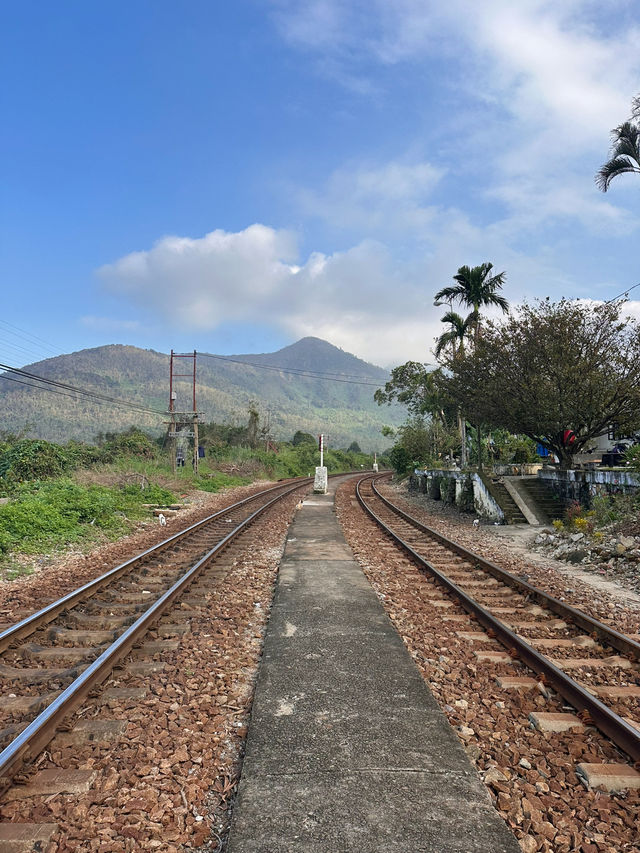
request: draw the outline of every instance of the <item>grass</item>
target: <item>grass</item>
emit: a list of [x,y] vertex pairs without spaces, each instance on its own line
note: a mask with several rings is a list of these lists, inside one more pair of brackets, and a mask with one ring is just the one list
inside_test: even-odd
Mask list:
[[15,580],[20,577],[31,575],[33,572],[33,567],[29,565],[24,565],[12,559],[9,559],[4,561],[0,560],[0,580],[10,582]]
[[[133,531],[139,520],[151,518],[151,511],[144,504],[168,505],[196,490],[216,493],[223,489],[248,484],[257,480],[304,476],[312,473],[319,460],[315,441],[295,446],[283,444],[277,452],[225,445],[209,447],[196,476],[189,463],[173,472],[166,455],[161,455],[145,437],[129,431],[112,442],[115,448],[112,461],[108,461],[103,450],[87,446],[60,446],[38,441],[17,441],[0,448],[0,461],[4,460],[4,468],[0,473],[0,495],[9,497],[8,503],[0,505],[0,579],[11,580],[32,571],[20,562],[20,556],[60,552],[71,547],[84,549],[99,541],[114,540]],[[324,462],[331,473],[371,466],[372,458],[366,454],[327,449]]]
[[143,503],[172,503],[177,499],[172,492],[159,485],[148,483],[142,489],[138,483],[123,486],[81,485],[68,478],[59,478],[54,480],[25,482],[14,491],[11,502],[0,506],[0,554],[19,553],[32,554],[51,549],[59,550],[69,545],[89,543],[101,538],[114,539],[131,531],[135,521],[147,517],[149,512]]

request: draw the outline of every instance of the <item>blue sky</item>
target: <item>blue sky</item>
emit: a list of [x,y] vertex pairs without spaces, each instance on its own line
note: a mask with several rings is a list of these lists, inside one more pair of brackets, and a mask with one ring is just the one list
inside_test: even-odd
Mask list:
[[[640,181],[632,175],[616,180],[606,195],[598,191],[592,178],[607,155],[610,129],[629,116],[631,97],[640,91],[640,9],[634,0],[486,1],[454,0],[234,0],[233,4],[200,0],[111,0],[107,3],[26,1],[4,4],[2,44],[2,208],[0,360],[17,366],[51,354],[111,343],[225,353],[270,351],[311,333],[386,367],[410,359],[428,361],[443,310],[432,307],[434,292],[449,283],[458,266],[489,261],[508,274],[504,293],[513,304],[539,296],[608,299],[639,282]],[[640,317],[639,287],[629,310]]]

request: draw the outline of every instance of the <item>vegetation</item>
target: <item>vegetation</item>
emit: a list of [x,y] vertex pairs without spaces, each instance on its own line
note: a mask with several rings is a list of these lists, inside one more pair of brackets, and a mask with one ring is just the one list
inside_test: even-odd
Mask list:
[[[121,433],[99,434],[96,445],[87,445],[74,441],[61,445],[6,433],[0,436],[0,560],[0,570],[6,579],[22,572],[17,555],[47,552],[71,545],[81,548],[101,540],[117,538],[133,530],[138,522],[152,515],[147,505],[168,505],[194,490],[214,492],[262,478],[274,479],[311,475],[319,462],[316,439],[299,430],[292,441],[265,449],[253,448],[262,432],[256,411],[250,409],[246,426],[240,427],[214,423],[201,426],[206,455],[196,476],[189,465],[173,473],[170,459],[162,448],[162,442],[134,426]],[[330,473],[372,466],[372,456],[359,451],[353,441],[349,450],[326,449],[324,459]]]
[[495,306],[500,308],[505,314],[508,310],[508,301],[497,292],[502,289],[506,275],[505,271],[495,275],[490,275],[494,264],[486,262],[478,266],[471,268],[465,265],[459,268],[457,274],[453,276],[456,285],[446,287],[437,292],[435,296],[435,304],[440,305],[444,302],[458,302],[472,310],[472,323],[474,340],[477,342],[480,332],[480,311],[481,307]]
[[574,455],[584,449],[614,422],[624,434],[640,428],[640,325],[635,321],[621,319],[622,302],[592,306],[564,300],[556,304],[545,299],[534,306],[526,305],[501,324],[489,323],[474,352],[464,359],[450,365],[450,376],[439,376],[440,390],[480,421],[528,436],[558,456],[562,467],[571,468]]
[[611,133],[612,141],[609,159],[601,168],[596,175],[596,182],[599,188],[604,192],[608,190],[613,179],[623,174],[630,173],[640,174],[640,95],[633,99],[631,119],[616,127]]
[[[234,356],[232,361],[197,353],[197,405],[208,421],[226,425],[228,430],[245,429],[247,408],[253,400],[259,412],[273,410],[271,432],[279,440],[288,439],[298,430],[315,435],[322,431],[330,435],[332,443],[345,447],[355,440],[365,449],[382,449],[385,445],[379,432],[386,419],[371,398],[376,384],[383,385],[389,377],[388,371],[365,362],[317,338],[306,338],[275,353],[260,355]],[[98,423],[106,431],[121,433],[134,423],[154,437],[162,437],[166,418],[159,414],[141,414],[124,408],[104,406],[89,398],[73,399],[11,382],[0,377],[0,392],[4,405],[3,426],[17,433],[27,423],[33,424],[30,436],[63,443],[70,437],[87,442],[94,442]],[[166,354],[129,346],[114,345],[86,350],[40,362],[28,368],[38,375],[137,403],[161,412],[168,407],[169,358]],[[178,380],[176,409],[191,409],[189,381]],[[400,407],[394,405],[385,417],[388,422],[398,426],[402,419]],[[317,373],[324,373],[341,381],[317,378]]]
[[441,358],[449,347],[451,348],[452,356],[455,359],[463,357],[465,352],[464,343],[470,338],[476,323],[476,316],[475,312],[470,313],[466,318],[462,318],[460,315],[453,311],[449,311],[441,318],[441,322],[448,323],[450,328],[439,336],[436,342],[436,347],[434,351],[436,358]]

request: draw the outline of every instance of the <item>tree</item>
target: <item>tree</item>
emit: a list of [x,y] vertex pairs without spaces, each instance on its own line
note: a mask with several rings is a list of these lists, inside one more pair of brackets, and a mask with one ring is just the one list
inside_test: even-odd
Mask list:
[[438,375],[442,393],[447,393],[475,419],[528,436],[557,455],[563,468],[571,467],[574,455],[584,449],[597,437],[606,433],[610,424],[617,423],[622,431],[632,431],[640,427],[640,326],[636,321],[621,318],[623,302],[594,305],[564,300],[552,304],[548,299],[533,305],[524,305],[517,316],[511,316],[501,323],[489,323],[474,352],[452,364],[450,376]]
[[292,445],[297,446],[301,444],[310,444],[315,446],[317,439],[312,435],[303,431],[299,430],[294,434],[292,441]]
[[430,415],[446,422],[452,413],[446,409],[446,401],[442,396],[435,380],[435,375],[438,371],[429,370],[429,366],[421,363],[410,361],[393,369],[391,375],[391,380],[385,384],[385,388],[376,390],[374,398],[378,405],[390,404],[395,400],[406,405],[411,416],[419,416]]
[[362,453],[361,449],[357,441],[353,441],[349,446],[347,452],[352,453]]
[[450,346],[452,350],[452,357],[455,358],[464,356],[464,342],[470,337],[475,321],[475,314],[473,312],[463,319],[460,315],[453,311],[449,311],[441,318],[441,322],[445,323],[449,323],[450,327],[448,331],[443,332],[437,339],[434,353],[436,358],[440,358],[444,351]]
[[451,302],[456,301],[472,309],[473,317],[474,341],[478,341],[480,330],[480,308],[488,306],[498,306],[505,314],[509,307],[507,300],[497,292],[502,288],[506,275],[504,271],[495,275],[490,275],[494,264],[487,262],[472,268],[465,265],[459,268],[457,274],[452,277],[458,284],[443,288],[435,294],[435,304],[439,306],[443,302]]
[[628,120],[612,131],[612,143],[609,160],[604,164],[598,172],[595,179],[598,186],[604,193],[608,190],[611,182],[615,177],[625,173],[633,173],[640,174],[640,127]]

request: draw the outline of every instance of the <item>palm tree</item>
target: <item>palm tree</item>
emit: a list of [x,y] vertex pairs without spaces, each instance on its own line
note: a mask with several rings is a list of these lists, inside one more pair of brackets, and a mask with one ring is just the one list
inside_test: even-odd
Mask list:
[[[476,320],[476,315],[474,311],[464,319],[451,309],[440,319],[444,323],[448,323],[450,327],[448,331],[443,332],[436,341],[435,355],[438,359],[445,348],[451,343],[452,349],[452,357],[454,361],[464,357],[464,343],[470,336]],[[457,416],[461,439],[461,452],[460,463],[462,468],[466,467],[467,460],[466,445],[466,419],[459,408]]]
[[[609,159],[601,168],[595,177],[596,183],[603,192],[607,191],[613,178],[625,173],[635,173],[640,174],[640,127],[628,120],[612,131],[612,145]],[[634,114],[640,115],[640,98],[634,101]]]
[[450,302],[457,301],[472,309],[472,324],[474,331],[474,339],[477,344],[480,327],[480,308],[484,306],[498,306],[504,313],[508,312],[509,304],[503,296],[497,293],[503,286],[506,275],[505,271],[492,276],[493,264],[486,262],[478,266],[471,268],[465,265],[459,268],[457,274],[453,276],[456,285],[443,288],[435,294],[435,305],[439,305],[444,301]]
[[441,318],[441,322],[450,324],[449,330],[442,333],[436,341],[435,354],[436,358],[439,358],[445,348],[451,343],[453,358],[455,359],[464,355],[464,341],[469,338],[475,322],[475,313],[473,312],[463,319],[460,315],[453,311],[449,311]]

